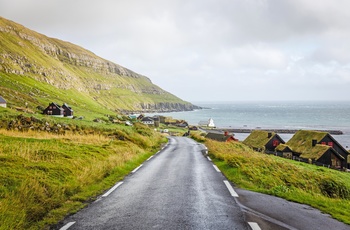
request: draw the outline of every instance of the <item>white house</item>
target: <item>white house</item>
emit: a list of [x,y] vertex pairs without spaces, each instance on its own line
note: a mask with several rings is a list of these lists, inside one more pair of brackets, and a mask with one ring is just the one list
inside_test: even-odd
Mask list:
[[145,117],[140,121],[144,124],[149,125],[154,125],[154,120],[150,117]]
[[7,107],[7,103],[5,99],[1,96],[0,97],[0,107],[4,107],[5,109]]

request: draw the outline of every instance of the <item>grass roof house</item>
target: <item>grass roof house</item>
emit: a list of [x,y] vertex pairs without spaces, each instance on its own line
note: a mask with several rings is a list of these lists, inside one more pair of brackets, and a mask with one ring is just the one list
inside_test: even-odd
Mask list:
[[262,130],[255,130],[251,132],[251,134],[242,142],[246,145],[247,145],[255,150],[259,151],[264,150],[274,151],[277,146],[282,143],[283,144],[285,143],[283,139],[276,133]]
[[328,165],[333,168],[344,168],[348,167],[347,162],[349,152],[342,147],[329,133],[325,132],[313,131],[301,130],[296,132],[293,136],[286,144],[291,150],[301,158],[310,159],[319,163]]
[[218,141],[223,142],[238,141],[239,140],[235,138],[234,135],[229,134],[226,132],[224,133],[208,133],[205,137],[210,139]]

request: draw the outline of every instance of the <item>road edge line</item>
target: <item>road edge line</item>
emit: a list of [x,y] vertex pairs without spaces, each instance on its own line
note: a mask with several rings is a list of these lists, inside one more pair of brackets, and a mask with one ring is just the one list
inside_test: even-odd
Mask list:
[[248,223],[252,230],[261,230],[260,226],[255,222],[248,222]]
[[142,164],[136,168],[131,172],[134,173],[138,170],[144,165]]
[[222,181],[224,182],[230,193],[233,197],[240,197],[238,195],[234,190],[230,183],[226,180]]
[[103,193],[102,197],[107,197],[109,195],[122,184],[123,184],[122,180],[121,182],[119,182],[115,185],[108,191],[104,194]]
[[60,230],[66,230],[70,228],[70,227],[76,223],[77,222],[70,222],[68,223],[59,229]]
[[214,169],[218,172],[221,172],[219,168],[215,165],[213,165]]

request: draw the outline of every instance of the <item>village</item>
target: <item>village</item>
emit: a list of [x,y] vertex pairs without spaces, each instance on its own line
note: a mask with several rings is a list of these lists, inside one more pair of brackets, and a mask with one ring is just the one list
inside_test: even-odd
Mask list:
[[[275,131],[257,129],[249,131],[249,136],[241,142],[256,151],[302,162],[308,163],[339,170],[350,171],[350,154],[344,147],[335,140],[331,133],[326,131],[306,130],[295,130],[291,139],[286,142]],[[190,132],[200,130],[205,132],[205,138],[211,139],[221,142],[239,141],[234,134],[226,130],[216,129],[213,119],[198,122],[198,126],[191,126],[184,120],[179,120],[159,115],[150,116],[146,116],[142,114],[129,114],[125,125],[131,126],[133,121],[136,121],[152,127],[159,128],[161,124],[185,129],[189,129],[183,136],[188,136]],[[50,116],[72,118],[74,118],[74,112],[72,108],[64,102],[61,107],[59,104],[52,102],[43,110],[43,114]],[[0,106],[6,108],[6,100],[0,96]],[[169,129],[160,129],[161,132],[168,133]],[[335,134],[339,134],[338,130]]]

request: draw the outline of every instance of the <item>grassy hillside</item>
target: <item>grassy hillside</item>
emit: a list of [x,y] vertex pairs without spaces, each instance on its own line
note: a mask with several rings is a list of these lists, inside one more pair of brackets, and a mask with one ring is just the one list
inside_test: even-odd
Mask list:
[[[162,143],[167,139],[142,124],[135,124],[132,128],[123,125],[96,123],[69,119],[49,118],[38,115],[34,117],[25,116],[0,107],[0,229],[43,229],[61,220],[67,213],[71,213],[83,207],[88,200],[100,194],[122,178],[159,149]],[[20,131],[16,128],[12,129],[3,129],[11,123],[19,122],[19,118],[26,121],[30,120],[36,122],[30,126],[43,125],[52,128],[50,132],[31,129],[24,131]],[[55,132],[55,127],[64,127],[64,133]]]
[[11,106],[23,106],[24,101],[30,103],[31,107],[44,106],[53,101],[68,103],[79,111],[89,111],[86,113],[104,113],[125,110],[141,111],[158,110],[189,110],[194,109],[192,105],[165,91],[152,83],[149,78],[136,73],[119,65],[103,59],[83,48],[70,43],[47,37],[13,22],[0,17],[0,95],[4,96]]
[[255,152],[245,145],[239,142],[229,143],[218,142],[210,140],[206,140],[198,134],[194,134],[194,138],[205,143],[209,150],[209,154],[213,161],[220,169],[224,173],[227,178],[239,187],[284,198],[293,201],[310,205],[324,212],[345,223],[350,224],[350,173],[347,173],[294,161],[282,158]]

